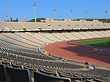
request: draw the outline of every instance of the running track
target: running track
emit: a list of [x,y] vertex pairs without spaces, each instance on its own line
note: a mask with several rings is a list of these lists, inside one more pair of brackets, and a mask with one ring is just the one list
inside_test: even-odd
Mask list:
[[67,41],[61,41],[63,42],[58,42],[49,44],[45,46],[44,45],[44,49],[47,53],[46,52],[47,56],[49,54],[59,57],[63,57],[62,58],[71,60],[80,62],[84,62],[82,63],[87,62],[93,64],[106,66],[110,66],[110,53],[108,54],[103,54],[95,52],[91,52],[95,50],[93,49],[82,47],[80,47],[72,45],[67,44]]

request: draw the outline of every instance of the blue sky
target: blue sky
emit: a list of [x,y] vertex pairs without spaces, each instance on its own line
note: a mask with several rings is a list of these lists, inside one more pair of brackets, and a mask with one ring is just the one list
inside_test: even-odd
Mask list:
[[67,19],[71,19],[71,13],[70,11],[72,7],[73,9],[73,14],[72,12],[73,18],[73,19],[80,18],[85,18],[85,10],[88,10],[87,14],[87,18],[104,18],[106,17],[105,10],[108,9],[108,18],[110,18],[110,0],[0,0],[0,21],[2,21],[6,20],[6,3],[7,1],[8,17],[9,21],[11,16],[14,20],[15,19],[18,17],[18,18],[21,23],[24,19],[24,15],[26,19],[26,21],[34,18],[34,11],[33,2],[35,1],[37,2],[36,11],[36,17],[39,18],[54,18],[54,14],[53,10],[55,6],[56,8],[56,18],[58,19],[62,19],[66,18]]

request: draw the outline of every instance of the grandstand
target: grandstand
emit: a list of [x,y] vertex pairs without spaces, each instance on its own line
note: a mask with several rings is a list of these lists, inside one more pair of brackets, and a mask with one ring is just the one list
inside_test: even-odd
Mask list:
[[[106,65],[102,65],[98,64],[90,63],[85,60],[84,62],[78,61],[76,60],[74,56],[74,61],[70,59],[63,57],[65,52],[63,52],[57,51],[56,47],[65,48],[66,50],[64,51],[69,51],[66,47],[66,45],[77,48],[77,50],[75,51],[78,55],[83,54],[83,52],[77,52],[78,48],[79,50],[83,49],[82,46],[70,45],[66,43],[66,42],[79,40],[78,41],[86,39],[106,38],[110,38],[110,24],[108,23],[103,23],[99,21],[88,21],[84,20],[76,21],[66,20],[66,19],[63,21],[55,20],[47,18],[46,20],[41,20],[41,22],[6,22],[0,21],[0,72],[0,81],[12,82],[41,82],[45,81],[58,82],[104,82],[110,79],[110,61],[104,62],[106,60],[102,59],[101,63],[106,63]],[[48,47],[51,52],[53,48],[54,49],[53,51],[57,53],[60,53],[61,55],[49,53],[49,51],[45,50],[45,47],[53,44],[56,45],[56,46]],[[91,56],[93,48],[89,48],[85,46],[84,45],[84,49],[87,49],[88,51],[92,50],[89,52],[89,56],[90,54]],[[98,62],[99,59],[100,61],[99,55],[97,52],[95,56]],[[104,57],[109,57],[109,55],[104,53]],[[21,80],[19,81],[19,78],[22,78],[22,81]],[[69,50],[72,52],[74,52],[74,50]],[[66,57],[70,55],[71,54],[67,54]],[[87,53],[85,52],[84,52],[85,55]],[[62,44],[63,46],[59,45]],[[55,44],[59,43],[58,44],[58,45]]]

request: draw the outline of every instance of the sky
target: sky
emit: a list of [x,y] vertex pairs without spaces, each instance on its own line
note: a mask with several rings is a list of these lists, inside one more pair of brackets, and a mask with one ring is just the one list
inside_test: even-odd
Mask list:
[[23,22],[24,20],[24,15],[26,21],[30,20],[34,18],[34,7],[33,5],[34,1],[38,2],[37,3],[36,8],[36,18],[54,18],[54,10],[53,12],[54,7],[56,7],[55,16],[56,19],[71,19],[71,14],[70,10],[73,9],[72,15],[72,19],[75,19],[79,18],[84,19],[86,17],[85,12],[86,9],[87,11],[87,18],[98,18],[96,19],[106,18],[106,12],[105,14],[106,9],[108,9],[107,18],[110,18],[110,0],[4,0],[0,0],[0,21],[2,21],[6,20],[6,3],[7,3],[8,19],[9,21],[11,16],[13,20],[14,19],[18,18],[19,22]]

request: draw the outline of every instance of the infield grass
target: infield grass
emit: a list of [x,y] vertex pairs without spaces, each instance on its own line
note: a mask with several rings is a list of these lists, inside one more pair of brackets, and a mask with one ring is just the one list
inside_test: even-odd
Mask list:
[[100,39],[90,40],[78,41],[73,42],[75,43],[87,44],[90,45],[100,47],[106,48],[110,47],[110,38],[106,38],[104,39]]

